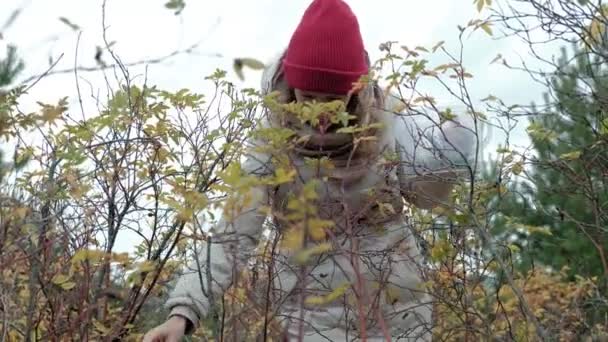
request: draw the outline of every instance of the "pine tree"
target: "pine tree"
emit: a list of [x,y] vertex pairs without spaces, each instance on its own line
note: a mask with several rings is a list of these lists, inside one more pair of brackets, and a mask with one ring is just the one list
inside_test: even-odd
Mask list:
[[[10,44],[7,48],[7,54],[5,58],[0,60],[0,139],[2,136],[4,131],[9,124],[9,110],[11,100],[11,96],[6,89],[8,87],[14,82],[16,78],[24,69],[25,65],[22,59],[17,54],[17,48]],[[2,180],[4,175],[11,167],[4,163],[4,153],[0,147],[0,181]]]
[[8,86],[12,84],[17,76],[22,72],[25,66],[23,60],[17,56],[17,48],[13,45],[9,45],[7,48],[7,54],[5,58],[0,60],[0,88]]
[[608,276],[607,258],[608,248],[608,76],[605,60],[600,56],[593,56],[588,52],[575,47],[571,58],[564,49],[545,96],[546,108],[540,111],[536,105],[528,127],[527,132],[532,142],[533,156],[526,157],[527,170],[524,181],[518,182],[499,203],[496,233],[508,238],[521,252],[516,262],[520,270],[525,271],[538,266],[560,270],[567,265],[567,275],[597,276],[605,281]]

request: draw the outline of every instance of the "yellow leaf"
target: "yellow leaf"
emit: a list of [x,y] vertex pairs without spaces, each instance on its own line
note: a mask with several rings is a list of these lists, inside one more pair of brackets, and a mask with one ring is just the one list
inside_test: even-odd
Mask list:
[[75,287],[77,283],[70,281],[71,277],[66,275],[60,274],[54,276],[51,280],[52,283],[60,287],[65,290],[69,290]]
[[513,244],[509,244],[508,246],[509,250],[513,253],[516,253],[520,251],[520,249],[517,245]]
[[240,287],[240,288],[235,289],[234,294],[234,298],[240,303],[245,303],[247,300],[246,292],[244,288]]
[[400,101],[396,103],[392,110],[393,110],[394,113],[402,113],[400,112],[407,108],[407,104],[403,101]]
[[579,159],[582,153],[581,151],[572,151],[574,152],[565,153],[561,155],[560,156],[561,159],[568,160],[574,160]]
[[395,286],[387,285],[387,287],[385,290],[385,298],[386,302],[392,305],[398,302],[401,297],[401,294],[402,290]]
[[102,323],[96,320],[94,320],[93,323],[95,327],[99,332],[103,334],[107,334],[110,332],[110,328],[107,327]]
[[15,209],[14,208],[13,214],[19,219],[24,219],[28,213],[29,212],[29,208],[25,207],[20,207]]
[[56,285],[60,285],[70,280],[70,276],[65,275],[61,274],[56,274],[51,280],[52,283]]
[[292,181],[296,175],[296,170],[294,169],[287,171],[283,168],[278,168],[276,171],[275,175],[274,184],[279,184],[288,183]]
[[511,170],[513,174],[517,175],[521,174],[522,171],[523,173],[523,166],[521,162],[517,162],[512,166]]
[[418,288],[423,290],[427,290],[432,289],[435,284],[436,283],[432,280],[428,280],[430,281],[423,282],[418,285]]
[[443,239],[438,241],[434,244],[434,245],[431,250],[431,259],[435,261],[442,261],[450,255],[453,249],[453,247],[447,239]]
[[155,263],[149,260],[146,260],[139,264],[138,271],[141,272],[149,272],[154,270],[155,268]]
[[72,195],[74,199],[81,199],[87,192],[91,190],[91,186],[87,184],[76,184],[72,186],[70,186],[69,191],[71,195]]
[[156,161],[163,163],[167,161],[169,156],[170,156],[170,152],[165,148],[163,147],[161,147],[157,149],[156,148],[153,159]]
[[330,220],[314,219],[309,219],[308,222],[309,233],[314,240],[323,240],[326,236],[325,229],[330,229],[334,226],[334,222]]
[[105,254],[105,252],[98,250],[81,249],[75,253],[71,260],[72,263],[76,263],[76,262],[88,260],[89,261],[96,262],[100,261],[104,258]]
[[36,103],[42,107],[41,113],[42,111],[41,118],[44,122],[53,122],[58,119],[62,117],[63,113],[68,109],[67,104],[67,98],[62,98],[59,102],[57,106],[45,104],[41,102]]
[[294,259],[297,263],[301,264],[305,264],[312,256],[324,253],[331,250],[332,248],[331,244],[329,243],[322,243],[318,245],[299,252],[295,255]]
[[284,236],[282,242],[283,247],[289,250],[296,250],[300,249],[303,243],[303,239],[304,235],[302,230],[297,228],[291,228]]
[[490,23],[486,22],[485,22],[479,26],[489,35],[492,36],[493,34],[492,30],[490,26]]
[[237,186],[240,182],[242,178],[242,169],[240,163],[236,162],[232,162],[231,164],[222,171],[218,172],[218,174],[225,184],[229,186]]
[[112,260],[119,263],[124,264],[128,264],[130,263],[130,259],[129,254],[125,252],[126,253],[114,253],[112,257]]
[[177,211],[177,215],[176,216],[178,221],[181,222],[190,222],[192,219],[194,212],[194,210],[190,207],[182,207]]
[[396,213],[396,212],[392,204],[390,203],[385,203],[377,202],[377,204],[379,208],[382,215],[386,216],[388,211],[389,214],[395,215]]
[[335,169],[335,165],[332,160],[325,156],[320,159],[318,159],[320,168],[326,169],[329,170]]
[[191,206],[198,209],[201,209],[207,206],[208,200],[206,196],[202,193],[194,190],[190,190],[185,192],[184,195],[185,202],[187,206]]
[[305,298],[305,303],[311,305],[324,305],[332,302],[343,295],[347,291],[350,286],[351,285],[347,283],[345,283],[334,290],[330,294],[323,296],[313,296]]
[[304,185],[301,195],[304,200],[315,200],[317,199],[319,195],[317,192],[317,187],[318,183],[317,181],[313,179],[306,184]]
[[69,282],[62,283],[60,286],[61,288],[65,290],[69,290],[75,287],[76,284],[77,283],[68,281]]

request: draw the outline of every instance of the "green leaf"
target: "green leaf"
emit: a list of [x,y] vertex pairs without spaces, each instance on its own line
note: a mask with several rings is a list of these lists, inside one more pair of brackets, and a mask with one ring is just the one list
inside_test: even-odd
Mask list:
[[251,58],[236,58],[233,63],[233,67],[235,72],[236,73],[240,80],[244,80],[244,76],[243,71],[244,67],[247,67],[254,70],[260,70],[265,68],[265,65],[261,62],[255,59]]
[[171,0],[165,4],[165,6],[167,9],[174,10],[174,14],[177,15],[178,15],[182,12],[186,5],[184,1],[182,0]]
[[489,63],[492,64],[493,64],[502,58],[503,58],[501,54],[500,53]]
[[608,135],[608,117],[603,119],[600,129],[600,133],[603,135]]
[[71,21],[64,17],[59,17],[59,20],[63,23],[68,26],[73,30],[76,31],[80,30],[80,27],[77,25],[71,22]]
[[265,67],[264,63],[256,59],[250,58],[241,58],[240,60],[242,64],[242,65],[255,70],[263,70]]
[[440,118],[440,122],[443,123],[447,121],[450,121],[456,118],[456,115],[452,112],[451,108],[446,108],[446,110],[444,111],[440,111],[439,114]]
[[349,114],[348,112],[342,111],[341,111],[334,117],[336,121],[337,122],[341,123],[343,127],[347,127],[349,123],[349,120],[358,118],[357,117],[357,116]]
[[432,51],[433,53],[445,43],[445,41],[439,41],[434,47],[433,45]]
[[541,234],[548,235],[552,235],[550,228],[546,226],[539,226],[527,225],[523,224],[525,225],[520,225],[520,227],[530,234],[538,233]]

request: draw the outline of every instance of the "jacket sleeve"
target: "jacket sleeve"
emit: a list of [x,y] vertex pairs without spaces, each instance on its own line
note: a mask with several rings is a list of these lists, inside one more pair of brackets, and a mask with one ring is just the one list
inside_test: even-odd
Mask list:
[[[268,188],[254,188],[251,193],[253,200],[237,217],[222,217],[215,228],[217,232],[213,237],[211,243],[203,243],[197,250],[198,260],[188,267],[188,272],[180,277],[166,304],[170,311],[169,317],[177,315],[187,318],[190,323],[186,331],[189,334],[196,330],[203,318],[209,314],[211,302],[220,298],[223,293],[232,283],[235,273],[240,271],[255,248],[263,230],[263,225],[266,217],[258,209],[269,201]],[[260,87],[263,96],[273,91],[281,74],[281,59],[284,54],[282,50],[267,63],[262,75]],[[254,155],[245,161],[244,168],[246,172],[262,175],[269,175],[272,171],[269,156]],[[211,283],[211,291],[207,290]]]
[[390,110],[397,100],[391,96],[387,102],[387,110],[390,116],[391,128],[395,143],[395,151],[399,159],[398,177],[402,192],[406,200],[420,208],[427,209],[432,208],[447,200],[455,181],[465,179],[475,173],[475,160],[477,137],[471,120],[463,116],[453,118],[441,123],[437,115],[395,113]]
[[[263,230],[263,225],[266,215],[259,211],[260,207],[266,205],[269,198],[266,187],[255,187],[250,190],[251,200],[247,206],[237,214],[233,215],[224,214],[216,225],[210,242],[205,241],[198,246],[196,253],[198,259],[188,266],[185,271],[178,280],[165,305],[170,310],[169,317],[177,315],[184,317],[189,321],[186,330],[186,334],[190,334],[197,329],[201,322],[210,312],[210,306],[219,300],[226,289],[230,287],[237,273],[241,271],[256,247]],[[260,170],[262,164],[249,158],[244,165],[245,172],[253,173]]]

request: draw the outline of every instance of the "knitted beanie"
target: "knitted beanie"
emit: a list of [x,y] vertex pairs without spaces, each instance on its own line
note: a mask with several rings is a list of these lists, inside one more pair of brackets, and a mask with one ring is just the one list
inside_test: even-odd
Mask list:
[[314,0],[305,12],[289,43],[283,62],[284,74],[289,87],[311,91],[335,94],[347,94],[353,87],[353,83],[359,80],[361,76],[368,73],[368,67],[365,54],[365,50],[357,19],[349,6],[343,0]]

